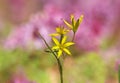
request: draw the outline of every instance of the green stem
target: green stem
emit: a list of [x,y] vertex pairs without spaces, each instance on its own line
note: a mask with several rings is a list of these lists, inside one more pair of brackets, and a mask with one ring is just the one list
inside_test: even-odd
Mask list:
[[73,34],[72,43],[74,41],[75,37],[75,31]]
[[63,72],[62,65],[59,58],[57,58],[57,55],[55,53],[50,47],[46,41],[42,36],[43,35],[39,34],[39,38],[43,38],[42,39],[52,54],[53,54],[57,61],[59,68],[60,77],[61,83],[63,83]]
[[60,43],[61,43],[64,35],[62,34],[61,33],[60,39]]
[[60,61],[60,59],[57,60],[58,63],[60,76],[61,83],[63,83],[63,72],[62,65]]

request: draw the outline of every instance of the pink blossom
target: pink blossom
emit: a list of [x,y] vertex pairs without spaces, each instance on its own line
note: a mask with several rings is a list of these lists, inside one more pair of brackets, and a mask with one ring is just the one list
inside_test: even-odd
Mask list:
[[[63,11],[58,7],[56,5],[48,4],[49,5],[45,5],[44,10],[43,12],[47,15],[46,16],[44,19],[46,20],[49,27],[54,29],[55,27],[60,26],[63,22],[62,18],[63,20]],[[46,19],[46,17],[47,17],[47,18]]]
[[16,78],[13,83],[34,83],[36,82],[32,82],[24,78]]
[[24,47],[28,48],[32,47],[32,46],[36,48],[40,48],[44,47],[44,44],[42,40],[36,37],[35,38],[34,32],[37,29],[38,32],[46,39],[48,43],[50,42],[50,38],[49,34],[54,31],[54,28],[58,26],[57,25],[61,24],[62,22],[62,15],[59,10],[56,7],[49,5],[47,6],[46,6],[44,11],[43,12],[39,12],[31,16],[29,21],[26,23],[19,26],[17,26],[17,28],[11,32],[11,35],[9,35],[5,43],[5,47],[8,48],[13,48],[13,49],[17,47]]
[[[71,12],[73,11],[75,15],[80,15],[83,12],[85,18],[84,19],[76,35],[76,37],[75,41],[77,45],[75,46],[77,46],[81,49],[86,50],[95,50],[100,49],[100,45],[102,44],[103,40],[104,39],[108,37],[112,32],[115,29],[113,25],[112,25],[116,19],[116,15],[117,13],[112,11],[116,11],[117,10],[119,9],[116,7],[116,2],[115,4],[116,0],[113,4],[111,0],[102,1],[100,0],[96,1],[92,0],[94,1],[83,1],[79,0],[77,4],[80,4],[75,6],[74,5],[74,4],[68,9],[72,8],[71,7],[74,8],[74,12],[72,9]],[[114,10],[114,6],[115,7],[117,8]],[[78,10],[75,10],[76,9]],[[82,9],[82,12],[81,11]],[[75,12],[76,11],[78,12]]]
[[[100,1],[102,0],[93,1],[95,0],[88,1],[90,0],[85,1],[81,0],[74,0],[76,1],[70,0],[65,1],[63,0],[57,1],[53,0],[49,1],[46,0],[46,2],[44,2],[43,9],[38,13],[33,15],[31,18],[26,24],[22,25],[24,27],[25,26],[33,27],[34,25],[34,28],[30,30],[30,32],[34,31],[35,27],[39,29],[44,29],[47,33],[51,33],[55,28],[57,26],[61,26],[59,25],[63,24],[62,19],[70,20],[69,19],[70,14],[74,14],[77,18],[78,17],[82,14],[84,14],[84,18],[85,17],[78,31],[77,32],[75,41],[77,46],[81,49],[86,50],[95,50],[99,49],[101,44],[102,44],[104,39],[105,39],[112,33],[115,28],[114,28],[113,24],[117,17],[119,17],[118,11],[119,9],[119,0],[115,0],[113,3],[112,0]],[[30,38],[26,36],[24,37],[20,37],[26,40],[23,41],[29,40],[28,41],[32,39],[30,36]],[[27,33],[29,28],[25,28],[28,30],[25,30],[27,35]],[[24,43],[22,44],[28,44],[28,42]],[[34,41],[39,41],[35,39]],[[47,37],[46,35],[45,37]],[[28,38],[30,39],[27,39]]]
[[[112,23],[115,18],[115,14],[117,13],[112,12],[113,10],[113,5],[111,8],[112,2],[110,0],[104,1],[99,0],[97,1],[91,0],[93,1],[86,1],[78,0],[72,1],[74,0],[62,1],[64,0],[58,1],[52,0],[52,1],[47,3],[46,1],[45,7],[48,7],[48,9],[45,8],[44,10],[49,10],[51,9],[53,11],[57,9],[57,12],[61,12],[59,13],[64,17],[61,17],[67,20],[70,20],[68,19],[70,15],[70,14],[74,14],[77,18],[78,17],[82,14],[84,14],[84,18],[85,17],[82,24],[81,25],[77,33],[75,42],[76,42],[80,49],[87,50],[94,50],[99,48],[102,42],[102,38],[106,38],[108,34],[108,33],[112,32],[112,28],[110,23]],[[56,21],[53,22],[53,21],[50,22],[48,21],[50,25],[56,23]],[[53,18],[55,17],[52,17],[51,20],[55,20]],[[49,11],[48,14],[52,15]],[[53,7],[55,6],[56,8]],[[52,8],[51,6],[52,4]],[[54,14],[53,16],[55,16]],[[109,32],[108,30],[109,28]]]
[[48,41],[46,42],[50,42],[50,38],[48,34],[49,34],[47,27],[49,27],[45,25],[43,21],[43,24],[40,18],[38,21],[35,17],[35,20],[34,17],[30,19],[34,19],[33,20],[32,22],[31,20],[27,23],[19,26],[15,29],[14,29],[8,37],[5,43],[5,47],[7,48],[11,48],[13,49],[19,47],[30,48],[34,48],[38,49],[39,48],[43,48],[44,46],[44,44],[42,40],[41,39],[34,36],[34,32],[35,32],[37,28],[37,31]]

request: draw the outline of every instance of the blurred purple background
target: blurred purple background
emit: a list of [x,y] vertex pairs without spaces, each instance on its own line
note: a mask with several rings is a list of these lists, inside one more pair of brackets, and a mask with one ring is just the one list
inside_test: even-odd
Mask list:
[[[116,78],[117,80],[115,68],[116,64],[118,64],[120,56],[120,4],[120,0],[0,0],[0,43],[1,49],[7,50],[11,50],[12,51],[16,49],[21,48],[27,51],[31,51],[38,50],[42,51],[45,47],[45,46],[41,39],[38,39],[34,34],[34,33],[36,29],[42,34],[49,44],[51,44],[51,39],[49,35],[50,33],[54,32],[56,27],[62,25],[64,25],[63,20],[64,19],[68,21],[69,21],[71,13],[72,14],[74,14],[76,19],[77,18],[83,13],[84,17],[83,21],[80,26],[79,30],[77,32],[75,39],[76,44],[73,50],[73,55],[80,55],[78,56],[86,55],[88,52],[88,55],[92,52],[101,57],[98,58],[102,58],[103,62],[107,65],[105,69],[107,69],[111,68],[115,74],[111,74],[105,79],[104,83],[113,83],[117,83]],[[104,82],[88,82],[86,81],[82,83],[102,83]],[[19,82],[15,81],[14,83],[32,83],[30,82]],[[73,83],[79,83],[83,81],[79,81],[77,82],[70,82]],[[45,83],[43,82],[34,82],[37,83]],[[114,79],[110,80],[109,79],[113,77],[113,78]],[[17,79],[16,75],[14,79]],[[18,76],[18,78],[22,79],[22,78]],[[24,78],[23,81],[24,79],[26,80],[28,78]],[[4,83],[8,83],[10,82],[6,82]],[[54,68],[53,65],[52,68]],[[1,53],[0,56],[2,55]]]

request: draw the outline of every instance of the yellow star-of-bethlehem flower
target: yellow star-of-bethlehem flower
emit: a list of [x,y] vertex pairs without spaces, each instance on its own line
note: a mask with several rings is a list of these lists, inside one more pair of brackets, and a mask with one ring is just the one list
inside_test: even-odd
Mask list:
[[79,26],[83,20],[84,15],[81,15],[79,19],[75,20],[74,15],[71,15],[70,20],[71,18],[71,23],[70,23],[65,20],[63,20],[66,25],[72,30],[74,31],[72,32],[76,32]]
[[66,33],[70,31],[63,27],[57,27],[56,29],[56,33],[50,34],[52,36],[57,36],[66,34]]
[[55,46],[54,47],[53,45],[52,50],[58,50],[57,55],[58,59],[62,54],[63,52],[68,53],[66,54],[71,55],[71,52],[66,48],[74,44],[73,42],[66,42],[67,37],[65,35],[62,39],[62,41],[60,42],[54,37],[52,38],[53,42],[57,45]]

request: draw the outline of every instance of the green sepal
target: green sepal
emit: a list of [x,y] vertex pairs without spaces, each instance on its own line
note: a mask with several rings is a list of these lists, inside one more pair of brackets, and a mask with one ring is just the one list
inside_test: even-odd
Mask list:
[[74,29],[73,27],[73,32],[76,32],[77,31],[80,24],[79,19],[78,19],[76,23]]

